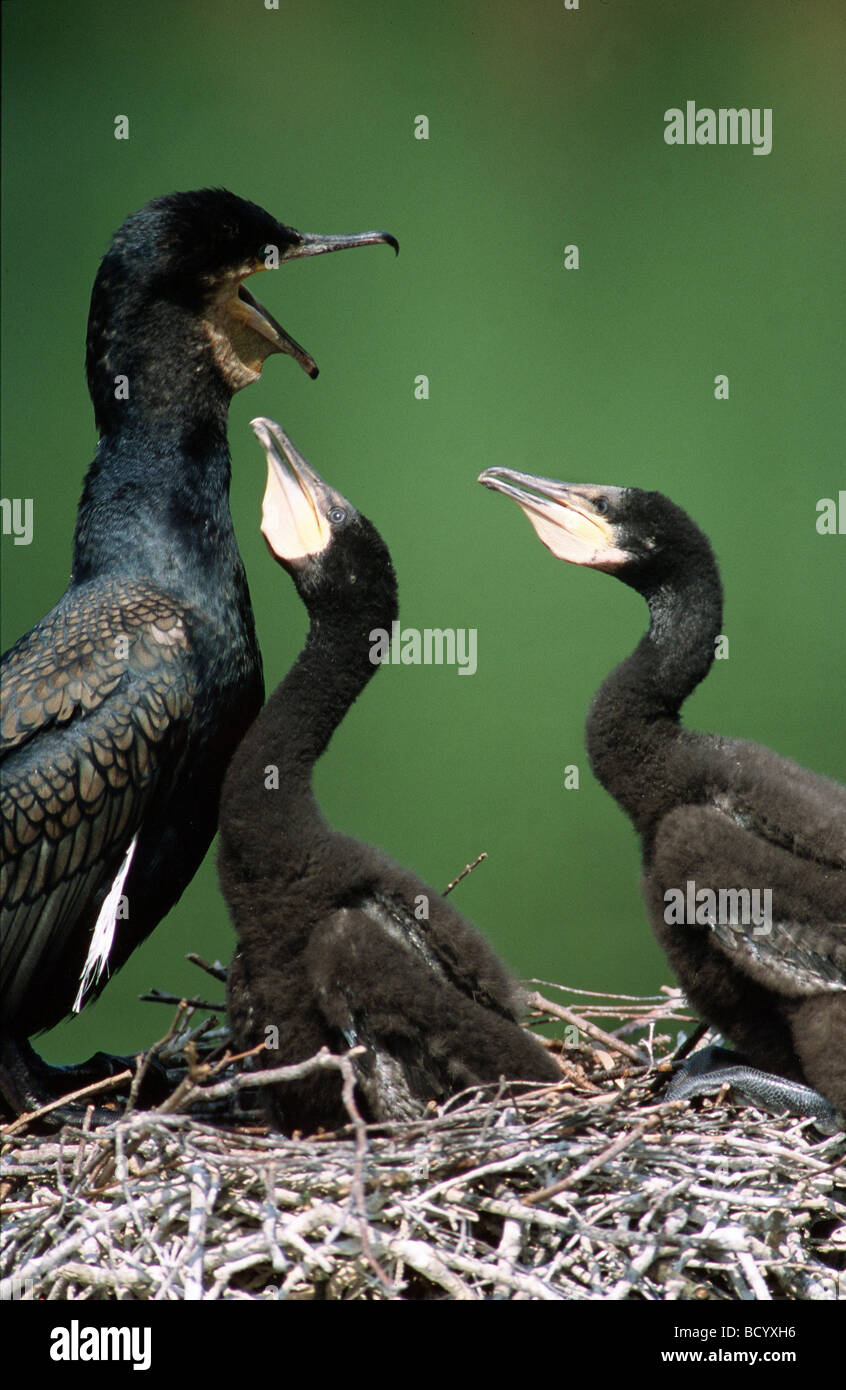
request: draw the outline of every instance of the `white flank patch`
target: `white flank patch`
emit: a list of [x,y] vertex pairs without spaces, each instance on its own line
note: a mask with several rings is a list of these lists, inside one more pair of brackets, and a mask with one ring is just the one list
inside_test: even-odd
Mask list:
[[73,1005],[73,1012],[79,1012],[85,995],[91,984],[98,981],[107,963],[114,937],[118,910],[121,900],[123,887],[130,868],[138,837],[137,832],[131,842],[124,859],[98,915],[85,964],[82,972],[80,986]]

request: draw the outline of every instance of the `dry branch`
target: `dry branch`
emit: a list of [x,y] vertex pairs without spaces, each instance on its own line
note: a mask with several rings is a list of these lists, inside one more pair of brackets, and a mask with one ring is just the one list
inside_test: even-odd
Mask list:
[[[267,1132],[261,1111],[247,1109],[258,1076],[226,1051],[226,1031],[180,1017],[155,1051],[175,1090],[157,1112],[130,1111],[105,1128],[34,1137],[19,1124],[5,1129],[0,1185],[6,1199],[0,1295],[37,1299],[221,1299],[478,1300],[846,1299],[846,1135],[819,1136],[808,1121],[766,1116],[709,1098],[698,1106],[662,1102],[653,1093],[656,1063],[671,1055],[684,1004],[676,991],[648,1001],[581,995],[565,1007],[579,1023],[580,1046],[565,1050],[560,1086],[478,1088],[413,1123],[367,1126],[355,1106],[352,1057],[325,1054],[272,1074],[282,1080],[327,1065],[340,1071],[351,1124],[337,1135],[287,1139]],[[600,1046],[594,1053],[585,1024],[601,1017]],[[636,1022],[649,1032],[641,1042],[621,1043]],[[609,1073],[609,1051],[619,1060]]]

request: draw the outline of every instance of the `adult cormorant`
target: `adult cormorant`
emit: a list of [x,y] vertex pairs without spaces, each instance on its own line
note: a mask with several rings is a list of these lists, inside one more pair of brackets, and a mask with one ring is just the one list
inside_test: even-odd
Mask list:
[[[327,1046],[336,1053],[360,1042],[367,1052],[355,1063],[361,1111],[372,1120],[407,1118],[467,1086],[504,1078],[553,1082],[560,1080],[559,1067],[538,1041],[516,1023],[520,992],[489,946],[443,896],[378,850],[331,829],[321,815],[312,790],[313,769],[338,725],[378,668],[373,644],[398,616],[396,579],[388,550],[377,531],[350,503],[321,480],[273,421],[258,419],[252,425],[269,459],[262,529],[272,554],[291,575],[311,621],[304,649],[240,744],[227,772],[221,797],[219,872],[239,941],[229,975],[228,1002],[233,1033],[243,1047],[265,1042],[264,1065],[297,1063]],[[338,1074],[325,1072],[310,1080],[274,1088],[269,1103],[274,1120],[287,1132],[346,1124]]]
[[8,651],[2,665],[2,966],[0,970],[0,1081],[7,1100],[19,1111],[45,1098],[48,1071],[25,1041],[95,995],[105,982],[104,966],[117,969],[179,898],[207,851],[215,829],[220,784],[230,755],[262,703],[262,673],[247,585],[230,518],[227,416],[231,394],[256,379],[268,354],[288,352],[314,377],[317,366],[243,286],[248,275],[298,258],[394,238],[380,231],[339,238],[302,234],[226,190],[205,190],[157,198],[122,224],[102,262],[93,287],[87,339],[87,377],[100,439],[79,506],[70,585],[56,606]]
[[[742,1050],[748,1066],[721,1049],[708,1060],[718,1067],[708,1080],[698,1075],[699,1062],[675,1093],[688,1094],[730,1081],[765,1103],[830,1119],[832,1106],[846,1114],[846,788],[751,742],[689,731],[680,726],[680,707],[711,667],[722,626],[722,592],[717,564],[707,538],[681,509],[659,493],[632,488],[569,485],[501,468],[490,468],[478,480],[518,502],[547,548],[558,558],[611,573],[642,595],[650,608],[650,627],[634,652],[604,680],[587,718],[587,749],[595,775],[629,815],[642,840],[644,893],[653,928],[693,1006]],[[816,1088],[831,1104],[827,1107],[808,1087]]]

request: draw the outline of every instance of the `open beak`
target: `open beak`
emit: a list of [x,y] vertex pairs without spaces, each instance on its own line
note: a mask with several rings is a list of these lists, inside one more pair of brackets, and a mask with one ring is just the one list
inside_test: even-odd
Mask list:
[[542,543],[558,558],[577,564],[612,572],[631,560],[632,556],[618,545],[615,527],[596,506],[614,506],[621,498],[625,489],[591,485],[572,485],[500,467],[483,470],[478,479],[482,484],[513,499],[525,513]]
[[[399,255],[399,243],[393,235],[385,231],[370,231],[354,234],[326,234],[294,233],[300,240],[290,245],[281,260],[288,261],[374,244],[389,244]],[[269,322],[279,335],[281,351],[289,353],[313,379],[318,375],[318,368],[313,358],[268,315],[262,310]]]
[[284,564],[319,554],[329,545],[332,532],[326,515],[333,506],[350,507],[343,498],[326,484],[302,456],[279,425],[269,418],[259,417],[251,421],[251,426],[266,454],[268,473],[262,509],[262,531],[271,554]]
[[261,305],[242,283],[238,286],[237,299],[230,305],[233,319],[239,320],[247,325],[269,344],[266,355],[275,352],[284,352],[293,357],[311,378],[318,376],[318,368],[314,360],[282,327],[263,305]]
[[[355,234],[326,234],[294,233],[300,240],[291,244],[282,257],[283,262],[363,246],[382,243],[390,245],[398,256],[399,246],[397,239],[387,231],[369,231]],[[269,323],[278,334],[280,351],[289,353],[313,379],[318,375],[318,368],[312,357],[262,309]]]
[[[318,368],[313,358],[278,322],[246,288],[243,282],[248,276],[271,267],[257,262],[245,266],[227,281],[221,292],[226,314],[226,332],[237,360],[221,364],[235,390],[256,379],[267,356],[279,352],[291,355],[311,378],[318,376]],[[372,231],[347,235],[325,235],[301,233],[291,228],[282,228],[286,234],[285,248],[278,258],[277,265],[293,260],[366,245],[385,243],[393,247],[398,255],[399,247],[396,238],[384,231]]]

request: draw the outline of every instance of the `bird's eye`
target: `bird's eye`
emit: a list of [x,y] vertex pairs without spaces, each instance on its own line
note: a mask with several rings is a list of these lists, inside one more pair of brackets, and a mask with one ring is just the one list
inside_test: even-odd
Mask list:
[[600,496],[594,500],[594,508],[596,513],[600,515],[606,515],[610,507],[608,501],[605,497]]
[[328,517],[329,521],[333,524],[339,524],[346,520],[347,513],[342,507],[334,507],[329,510]]

